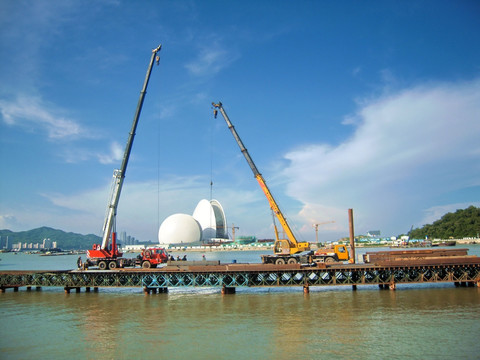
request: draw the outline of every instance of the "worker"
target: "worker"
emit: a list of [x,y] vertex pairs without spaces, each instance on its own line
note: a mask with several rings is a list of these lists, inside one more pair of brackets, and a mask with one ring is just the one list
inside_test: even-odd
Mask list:
[[177,255],[177,259],[175,260],[180,261],[180,257]]
[[187,260],[187,255],[185,254],[182,260],[185,261]]
[[175,257],[174,259],[173,255],[170,256],[170,261],[175,261]]
[[205,262],[206,258],[204,254],[203,253],[202,258]]

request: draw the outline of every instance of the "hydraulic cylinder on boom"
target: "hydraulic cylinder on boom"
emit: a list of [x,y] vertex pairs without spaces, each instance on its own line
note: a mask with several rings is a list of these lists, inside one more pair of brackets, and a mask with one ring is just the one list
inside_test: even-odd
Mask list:
[[285,217],[281,211],[266,183],[265,180],[257,168],[239,136],[226,113],[221,102],[217,103],[213,103],[215,118],[217,115],[218,111],[220,111],[226,122],[239,147],[264,193],[268,201],[273,212],[279,221],[286,235],[287,239],[279,239],[277,230],[275,227],[276,239],[274,246],[274,254],[283,257],[279,260],[285,261],[285,257],[305,251],[310,250],[310,244],[307,242],[298,242]]

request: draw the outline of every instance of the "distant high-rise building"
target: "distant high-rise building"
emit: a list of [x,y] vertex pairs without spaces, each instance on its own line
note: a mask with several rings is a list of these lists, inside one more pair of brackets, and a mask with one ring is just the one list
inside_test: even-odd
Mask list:
[[45,238],[44,240],[43,238],[43,249],[48,249],[52,248],[52,242],[49,238]]
[[127,244],[127,238],[126,231],[122,231],[120,234],[120,235],[119,239],[121,244],[123,245]]
[[9,240],[9,236],[0,236],[0,249],[5,249],[9,250],[10,249]]

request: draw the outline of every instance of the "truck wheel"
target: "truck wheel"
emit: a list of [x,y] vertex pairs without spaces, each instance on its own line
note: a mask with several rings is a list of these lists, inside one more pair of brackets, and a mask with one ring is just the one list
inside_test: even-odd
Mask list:
[[111,270],[116,269],[117,267],[117,265],[115,261],[111,261],[110,263],[109,261],[108,268]]
[[275,264],[278,265],[284,265],[285,263],[285,259],[281,258],[279,258],[275,260]]
[[335,262],[335,259],[332,257],[326,257],[324,261],[326,262],[324,263],[331,263]]
[[292,257],[293,258],[289,258],[287,262],[289,264],[294,264],[298,263],[297,259]]
[[101,270],[105,270],[107,267],[107,263],[104,261],[100,261],[98,264],[99,269]]
[[147,269],[151,267],[151,263],[148,261],[144,261],[142,264],[142,268]]

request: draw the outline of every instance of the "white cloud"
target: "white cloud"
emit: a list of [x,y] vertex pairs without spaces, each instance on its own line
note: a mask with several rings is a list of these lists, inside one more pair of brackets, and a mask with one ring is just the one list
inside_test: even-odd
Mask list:
[[108,154],[97,154],[98,160],[99,158],[100,163],[105,164],[110,164],[116,162],[117,162],[122,159],[124,152],[124,150],[118,142],[113,142],[110,147],[110,153]]
[[194,60],[184,66],[195,76],[213,75],[217,73],[234,61],[235,61],[238,56],[234,54],[219,45],[218,41],[209,42],[208,46],[201,47],[197,56]]
[[18,222],[15,216],[10,214],[0,214],[0,229],[10,229],[8,230],[16,229],[18,224]]
[[0,100],[0,112],[5,123],[11,126],[20,126],[27,129],[34,130],[39,128],[47,132],[49,139],[57,139],[73,138],[86,135],[86,133],[79,123],[62,115],[64,111],[44,102],[40,97],[19,95],[14,101]]
[[289,195],[303,202],[304,208],[298,216],[308,222],[315,218],[336,220],[346,225],[346,209],[352,206],[355,210],[355,225],[361,232],[379,228],[385,231],[408,231],[412,223],[418,223],[423,216],[422,211],[436,203],[438,198],[463,188],[480,185],[478,165],[480,146],[478,139],[480,132],[480,80],[456,84],[430,84],[409,89],[364,103],[353,117],[357,120],[348,122],[357,124],[351,137],[337,146],[314,144],[293,150],[285,156],[290,162],[284,173],[289,180],[288,191]]
[[360,66],[355,67],[352,71],[352,74],[355,78],[356,77],[360,75],[362,71],[362,67]]
[[[22,95],[17,97],[15,101],[0,100],[0,113],[4,122],[10,126],[18,126],[23,128],[27,131],[45,131],[49,139],[58,141],[88,139],[94,139],[99,137],[98,132],[89,130],[85,128],[78,122],[61,115],[66,111],[43,101],[40,97],[34,96],[24,96]],[[101,164],[110,164],[118,161],[122,159],[124,150],[118,142],[112,142],[108,152],[93,151],[90,149],[75,148],[70,141],[68,147],[59,150],[58,155],[62,157],[68,163],[76,163],[94,158],[98,160]]]
[[86,161],[90,161],[92,159],[98,160],[99,163],[104,164],[110,164],[114,163],[118,165],[118,163],[123,157],[124,150],[118,142],[112,142],[109,150],[105,152],[95,151],[90,148],[87,149],[85,148],[69,146],[65,148],[58,152],[58,155],[67,163],[78,163]]

